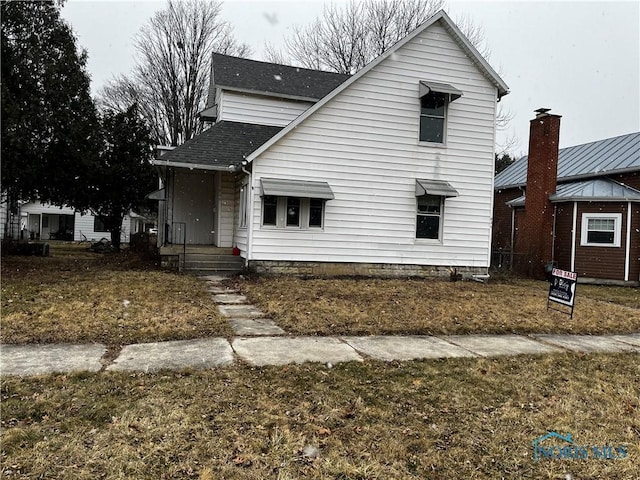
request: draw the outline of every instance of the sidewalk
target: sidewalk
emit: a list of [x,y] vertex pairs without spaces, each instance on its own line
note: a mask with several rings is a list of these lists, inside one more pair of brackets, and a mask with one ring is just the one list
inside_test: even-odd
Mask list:
[[484,335],[438,336],[300,337],[286,336],[238,337],[229,341],[223,338],[214,338],[129,345],[124,347],[116,358],[111,361],[104,358],[108,348],[103,345],[0,345],[0,374],[26,376],[58,372],[65,373],[84,371],[97,372],[102,370],[111,371],[153,372],[162,370],[201,369],[226,367],[241,361],[256,366],[317,362],[330,366],[339,362],[375,360],[394,361],[456,357],[489,357],[506,355],[558,353],[567,351],[588,353],[603,352],[640,352],[640,333],[626,335],[598,336],[558,335]]
[[398,361],[458,357],[486,357],[506,355],[559,353],[568,351],[588,353],[599,352],[640,352],[640,334],[600,336],[556,335],[468,335],[442,336],[353,336],[319,337],[290,336],[241,294],[224,286],[223,281],[228,277],[221,275],[199,277],[208,284],[208,289],[222,316],[226,317],[236,336],[230,341],[225,338],[213,338],[126,345],[114,359],[105,345],[0,345],[0,375],[36,375],[57,372],[110,371],[154,372],[162,370],[203,369],[230,366],[239,361],[258,366],[313,362],[331,365],[342,362],[367,360]]

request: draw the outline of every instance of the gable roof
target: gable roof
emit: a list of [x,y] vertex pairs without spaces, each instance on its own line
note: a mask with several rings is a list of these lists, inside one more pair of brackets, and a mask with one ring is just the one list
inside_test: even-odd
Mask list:
[[[561,182],[621,173],[632,171],[640,171],[640,132],[636,132],[576,146],[568,147],[559,150],[558,167],[558,181]],[[499,189],[526,186],[528,156],[523,156],[495,177],[494,188]]]
[[444,10],[440,10],[382,54],[370,62],[364,67],[300,115],[276,135],[255,151],[246,159],[250,162],[299,125],[318,110],[352,84],[357,81],[368,72],[428,28],[438,22],[450,33],[456,42],[472,60],[481,73],[498,89],[498,99],[509,93],[508,86],[492,68],[458,28]]
[[206,170],[229,170],[231,165],[235,169],[240,167],[244,158],[282,129],[280,127],[268,126],[235,122],[221,121],[190,140],[150,162],[155,165],[205,169]]
[[258,61],[215,53],[212,57],[212,75],[211,84],[213,88],[218,87],[227,89],[282,96],[295,99],[316,101],[325,96],[348,79],[351,75],[302,68]]

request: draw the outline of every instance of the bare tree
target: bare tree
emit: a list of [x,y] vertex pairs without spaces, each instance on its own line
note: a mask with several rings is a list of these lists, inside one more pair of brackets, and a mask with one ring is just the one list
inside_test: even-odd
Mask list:
[[284,52],[279,52],[270,45],[266,52],[266,60],[277,62],[288,58],[288,62],[308,68],[325,70],[351,74],[356,72],[373,59],[381,54],[443,7],[444,0],[352,0],[340,7],[335,4],[326,5],[321,16],[306,27],[295,27],[292,36],[285,39]]
[[231,25],[220,19],[221,4],[216,0],[193,0],[189,1],[169,0],[165,9],[157,12],[141,30],[135,39],[137,62],[131,75],[117,77],[110,81],[99,93],[99,103],[103,108],[124,113],[133,103],[137,103],[141,113],[150,125],[154,138],[159,144],[178,145],[198,134],[202,127],[197,118],[197,113],[205,108],[208,86],[211,56],[213,52],[242,56],[250,54],[247,44],[240,44],[233,38]]

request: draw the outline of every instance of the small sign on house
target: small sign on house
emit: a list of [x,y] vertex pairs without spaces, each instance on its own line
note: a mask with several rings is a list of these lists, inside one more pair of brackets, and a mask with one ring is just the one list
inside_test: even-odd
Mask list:
[[547,307],[550,308],[550,301],[571,307],[571,316],[572,318],[575,301],[575,297],[577,280],[577,273],[569,271],[553,268],[551,274],[550,286],[549,290]]

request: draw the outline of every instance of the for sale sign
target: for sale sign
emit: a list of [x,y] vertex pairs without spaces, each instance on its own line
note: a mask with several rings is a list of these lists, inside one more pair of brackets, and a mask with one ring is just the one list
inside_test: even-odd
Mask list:
[[568,306],[574,307],[577,278],[577,272],[566,271],[555,268],[552,269],[551,276],[551,281],[548,300]]

